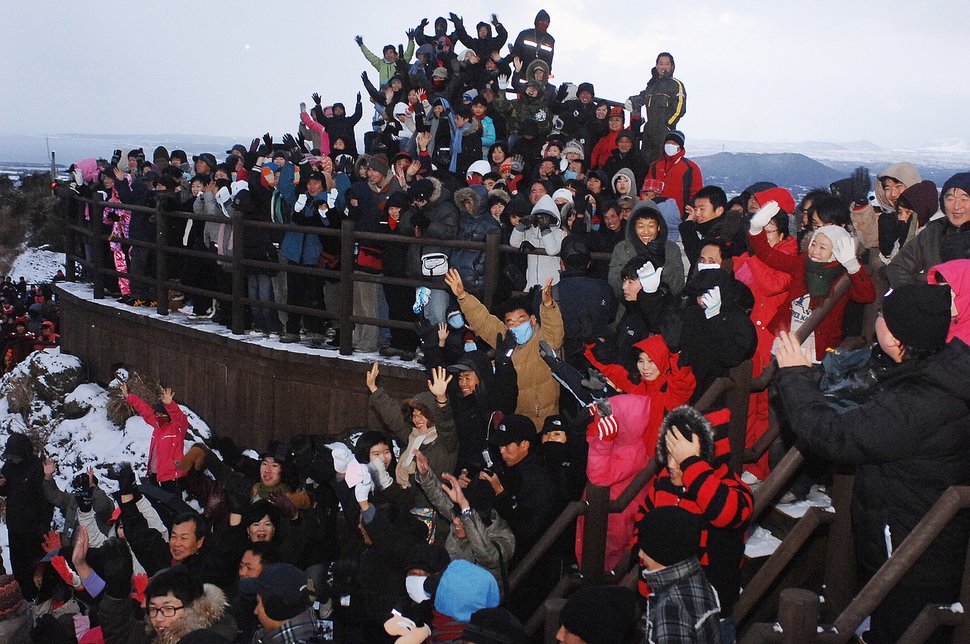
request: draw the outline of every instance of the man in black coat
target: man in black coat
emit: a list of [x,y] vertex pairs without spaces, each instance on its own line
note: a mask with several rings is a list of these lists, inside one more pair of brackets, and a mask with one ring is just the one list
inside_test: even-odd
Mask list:
[[639,120],[641,108],[645,107],[647,121],[643,129],[642,150],[645,160],[650,163],[660,158],[666,134],[677,128],[677,124],[686,112],[686,91],[683,84],[673,76],[675,65],[672,55],[666,51],[657,56],[655,66],[651,71],[651,78],[644,90],[629,99],[633,114],[633,118]]
[[[780,369],[775,379],[792,430],[809,450],[834,462],[856,465],[852,503],[852,519],[858,563],[869,576],[881,567],[949,487],[970,485],[970,388],[970,347],[958,338],[946,343],[950,320],[950,287],[943,285],[910,284],[893,289],[884,299],[882,316],[875,321],[879,348],[897,364],[874,389],[868,401],[840,413],[828,404],[816,384],[810,362],[802,353],[798,339],[782,332],[777,356]],[[927,603],[949,604],[958,598],[970,532],[970,511],[959,511],[872,614],[866,642],[896,642]],[[945,629],[937,629],[934,641],[950,641]]]
[[26,600],[31,601],[36,595],[37,590],[33,580],[35,562],[45,554],[42,545],[43,536],[50,530],[54,507],[46,500],[43,490],[44,475],[42,462],[35,453],[30,438],[25,434],[10,432],[2,458],[5,462],[0,471],[0,495],[6,498],[6,520],[9,537],[10,560],[12,571]]

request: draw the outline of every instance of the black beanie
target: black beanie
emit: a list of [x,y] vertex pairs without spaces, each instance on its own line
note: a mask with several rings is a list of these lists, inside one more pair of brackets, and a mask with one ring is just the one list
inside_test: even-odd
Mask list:
[[951,289],[948,285],[906,284],[891,290],[885,295],[882,307],[884,319],[891,334],[904,345],[917,349],[930,349],[941,348],[945,345],[951,320]]
[[474,642],[474,644],[525,644],[527,637],[521,623],[514,616],[504,609],[496,607],[479,609],[473,613],[463,632],[462,638],[467,642]]
[[638,549],[659,564],[666,566],[674,565],[696,554],[700,545],[701,530],[699,516],[678,506],[661,506],[648,511],[642,520],[637,524],[638,540]]
[[560,614],[562,626],[570,633],[579,637],[589,644],[621,644],[627,641],[638,618],[635,592],[629,588],[614,586],[601,586],[581,589],[571,596],[562,609]]
[[430,575],[443,572],[451,561],[447,551],[441,546],[437,546],[424,543],[418,543],[410,549],[404,559],[404,569],[406,572],[413,569],[424,571]]

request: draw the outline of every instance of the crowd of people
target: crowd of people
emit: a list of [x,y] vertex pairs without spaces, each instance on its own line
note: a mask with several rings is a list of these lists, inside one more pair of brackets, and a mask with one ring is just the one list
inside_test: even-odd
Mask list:
[[[0,319],[0,353],[3,357],[3,366],[2,373],[9,373],[33,351],[53,347],[59,345],[59,335],[56,330],[59,324],[59,313],[50,283],[38,284],[29,284],[22,275],[16,283],[10,275],[4,277],[0,289],[0,308],[2,312]],[[63,271],[59,270],[52,281],[56,282],[65,279]]]
[[[581,499],[587,482],[609,487],[614,499],[654,457],[662,470],[627,510],[610,516],[605,564],[610,570],[632,549],[640,561],[640,594],[597,588],[575,595],[563,610],[559,641],[733,641],[742,557],[756,487],[772,469],[768,453],[739,474],[730,470],[724,395],[702,414],[692,407],[718,378],[750,359],[756,377],[776,361],[780,369],[771,389],[751,395],[745,445],[753,446],[776,416],[821,461],[801,482],[823,482],[831,462],[857,464],[853,512],[858,559],[865,578],[879,568],[948,486],[970,483],[967,387],[970,298],[970,173],[955,173],[939,190],[906,161],[871,176],[868,169],[799,197],[770,182],[757,182],[735,197],[704,183],[700,167],[685,156],[686,92],[669,53],[659,54],[645,89],[621,103],[597,99],[592,82],[549,84],[556,45],[543,10],[501,55],[510,34],[494,14],[469,33],[457,14],[406,30],[407,46],[388,44],[379,56],[355,38],[378,81],[361,74],[374,114],[360,154],[355,129],[364,114],[361,93],[350,115],[342,102],[301,104],[299,136],[264,136],[228,149],[226,159],[158,147],[149,162],[141,148],[73,164],[70,190],[109,204],[101,218],[84,202],[73,202],[74,216],[111,243],[84,242],[83,256],[116,267],[118,300],[133,306],[154,306],[152,253],[125,240],[154,241],[152,216],[124,205],[305,226],[278,236],[268,228],[247,227],[244,257],[264,264],[246,268],[249,298],[333,312],[339,305],[336,281],[287,268],[340,266],[339,238],[315,233],[352,219],[357,231],[420,239],[421,243],[358,242],[353,271],[423,280],[421,288],[354,281],[353,315],[414,322],[413,330],[354,325],[354,350],[423,362],[428,389],[396,402],[381,387],[376,363],[364,382],[381,429],[367,429],[352,444],[305,437],[270,446],[255,460],[227,440],[183,450],[184,415],[166,389],[157,404],[126,396],[155,432],[142,486],[129,466],[111,469],[120,486],[117,511],[90,473],[78,472],[72,495],[52,488],[53,468],[21,444],[4,467],[9,524],[14,490],[31,500],[16,504],[37,519],[11,543],[11,564],[22,594],[39,606],[53,597],[50,623],[84,613],[106,641],[177,641],[193,629],[209,629],[204,641],[283,641],[521,642],[524,622],[565,572],[583,560],[582,528],[572,544],[557,543],[514,590],[508,577],[569,501]],[[970,518],[962,511],[874,613],[868,642],[895,641],[925,604],[954,602],[963,570]],[[213,262],[172,254],[168,269],[187,286],[231,293],[230,224],[169,217],[168,245],[214,253]],[[334,322],[254,305],[246,315],[251,333],[333,347]],[[485,251],[442,247],[442,240],[482,241],[493,231],[522,254],[503,254],[496,307],[483,305]],[[65,514],[64,539],[52,560],[41,552],[52,502]],[[231,325],[231,306],[190,295],[191,314]],[[182,493],[205,510],[190,513]]]

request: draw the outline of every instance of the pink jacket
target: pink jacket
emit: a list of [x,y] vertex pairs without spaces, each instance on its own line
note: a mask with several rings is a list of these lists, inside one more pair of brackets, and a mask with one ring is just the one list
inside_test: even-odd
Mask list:
[[[596,436],[588,436],[589,448],[587,473],[590,483],[600,486],[610,486],[610,500],[618,498],[635,476],[645,468],[653,455],[653,451],[648,449],[643,438],[649,424],[651,400],[646,396],[625,394],[609,398],[618,427],[618,432],[612,441],[601,440]],[[608,523],[605,568],[611,570],[616,567],[623,555],[629,552],[632,543],[637,510],[645,494],[646,487],[622,513],[609,514]],[[576,548],[577,558],[581,561],[582,557],[584,517],[579,517],[577,523]]]
[[161,425],[157,422],[154,408],[134,394],[128,394],[125,401],[152,427],[153,431],[148,457],[148,472],[155,473],[159,482],[170,481],[186,475],[176,467],[175,462],[182,459],[184,455],[184,438],[188,429],[188,419],[175,401],[164,406],[172,420]]

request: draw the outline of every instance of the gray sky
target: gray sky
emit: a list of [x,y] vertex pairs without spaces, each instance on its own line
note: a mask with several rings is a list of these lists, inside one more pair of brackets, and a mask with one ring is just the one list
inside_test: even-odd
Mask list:
[[[922,146],[944,139],[970,139],[970,121],[965,117],[970,85],[964,80],[970,42],[963,34],[970,22],[970,2],[822,1],[812,3],[775,1],[662,3],[601,0],[520,1],[312,2],[305,0],[207,2],[176,0],[149,3],[92,1],[70,2],[1,0],[0,53],[6,61],[0,110],[0,133],[39,135],[65,133],[157,134],[174,133],[254,137],[268,130],[277,136],[296,129],[299,102],[318,90],[327,104],[339,100],[351,107],[364,69],[376,76],[352,40],[358,32],[371,49],[405,41],[404,30],[456,9],[470,29],[495,11],[514,39],[519,30],[530,27],[539,8],[551,13],[550,33],[557,38],[553,82],[592,80],[599,96],[621,100],[644,87],[657,52],[672,51],[677,63],[676,74],[688,90],[688,111],[680,125],[688,137],[745,141],[871,141],[886,148]],[[367,99],[359,133],[370,121]]]

